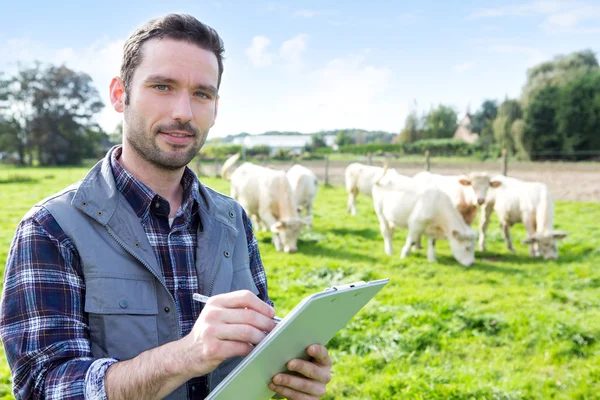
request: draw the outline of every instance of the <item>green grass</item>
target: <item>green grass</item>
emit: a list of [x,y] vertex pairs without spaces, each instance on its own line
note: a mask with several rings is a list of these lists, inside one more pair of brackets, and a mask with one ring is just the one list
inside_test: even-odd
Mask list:
[[[336,283],[391,277],[391,281],[328,345],[334,361],[333,380],[328,387],[327,399],[586,399],[600,399],[600,222],[600,203],[556,202],[556,228],[571,233],[560,245],[560,260],[546,261],[529,258],[527,248],[519,243],[525,236],[521,225],[512,229],[517,253],[511,254],[505,249],[496,220],[490,225],[488,251],[477,254],[476,264],[469,268],[462,267],[452,259],[447,242],[437,242],[438,263],[428,263],[425,250],[416,251],[405,261],[398,256],[406,232],[396,231],[394,243],[396,255],[385,256],[370,198],[358,197],[358,217],[345,215],[346,195],[341,187],[321,187],[315,205],[314,230],[303,233],[297,254],[282,254],[274,251],[269,233],[257,232],[263,259],[269,279],[269,290],[279,315],[285,315],[303,296]],[[0,169],[0,195],[3,217],[0,221],[0,265],[4,265],[11,239],[18,221],[33,203],[83,176],[87,169]],[[10,376],[4,357],[0,354],[0,398],[10,398]],[[204,183],[228,194],[228,181],[203,178]]]

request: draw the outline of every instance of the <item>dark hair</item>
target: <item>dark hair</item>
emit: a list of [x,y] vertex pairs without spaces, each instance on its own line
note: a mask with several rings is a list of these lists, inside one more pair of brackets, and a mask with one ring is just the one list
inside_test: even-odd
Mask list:
[[127,40],[124,45],[122,62],[120,71],[121,77],[125,85],[126,103],[128,103],[128,96],[134,71],[138,67],[142,60],[141,48],[145,41],[155,38],[161,39],[165,38],[184,41],[194,44],[205,50],[213,52],[217,58],[219,70],[217,88],[220,86],[223,69],[223,58],[224,48],[223,41],[215,30],[207,25],[199,21],[191,15],[183,14],[169,14],[164,17],[151,20],[136,30]]

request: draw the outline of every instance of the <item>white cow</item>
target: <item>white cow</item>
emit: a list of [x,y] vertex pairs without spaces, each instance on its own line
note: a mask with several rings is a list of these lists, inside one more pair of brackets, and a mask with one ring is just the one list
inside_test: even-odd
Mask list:
[[371,166],[358,163],[351,163],[346,167],[345,174],[345,184],[348,195],[347,212],[353,215],[357,215],[356,206],[356,198],[359,193],[369,196],[372,196],[372,191],[374,180],[378,174],[382,173],[383,169],[382,167]]
[[506,244],[510,251],[515,251],[510,235],[510,227],[517,223],[522,222],[527,232],[527,238],[522,242],[530,245],[530,253],[531,257],[541,256],[545,259],[558,259],[558,253],[556,240],[565,238],[568,234],[561,231],[555,231],[553,227],[554,207],[552,199],[546,185],[538,182],[527,182],[513,178],[498,176],[493,179],[501,181],[502,185],[495,189],[489,191],[486,203],[482,210],[480,224],[480,233],[479,244],[481,249],[485,251],[485,236],[492,210],[496,212],[500,221],[502,233]]
[[300,216],[304,212],[306,216],[312,220],[312,211],[314,202],[318,189],[318,180],[315,174],[309,169],[299,164],[295,164],[287,171],[286,175],[290,183]]
[[296,203],[292,195],[292,190],[289,182],[284,172],[245,162],[231,174],[231,196],[237,200],[258,225],[269,227],[273,235],[273,243],[277,251],[283,250],[288,253],[293,253],[297,251],[297,241],[302,229],[308,222],[298,216]]
[[[435,239],[448,239],[454,258],[465,267],[473,264],[474,258],[476,233],[466,224],[446,194],[434,185],[424,185],[404,176],[396,174],[396,177],[390,177],[376,180],[372,193],[375,211],[378,217],[386,254],[393,254],[392,243],[393,230],[397,227],[408,227],[408,233],[406,241],[401,253],[401,258],[405,258],[410,252],[412,246],[424,235],[428,237],[428,261],[436,262],[435,249]],[[384,177],[384,173],[379,176]]]
[[426,171],[422,171],[415,175],[413,179],[422,184],[432,184],[438,187],[448,195],[452,202],[468,225],[472,224],[476,217],[478,207],[485,203],[487,192],[490,187],[494,188],[499,186],[502,182],[492,179],[488,173],[470,173],[469,175],[457,176],[445,176],[431,173]]

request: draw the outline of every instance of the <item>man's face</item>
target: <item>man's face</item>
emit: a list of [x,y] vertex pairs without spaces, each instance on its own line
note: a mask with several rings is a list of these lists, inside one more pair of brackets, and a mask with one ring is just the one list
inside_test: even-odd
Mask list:
[[162,169],[175,170],[187,165],[198,152],[205,142],[209,129],[214,125],[218,105],[217,88],[219,68],[216,56],[211,52],[187,42],[168,39],[152,39],[142,44],[142,60],[133,75],[127,101],[124,106],[124,139],[141,158]]

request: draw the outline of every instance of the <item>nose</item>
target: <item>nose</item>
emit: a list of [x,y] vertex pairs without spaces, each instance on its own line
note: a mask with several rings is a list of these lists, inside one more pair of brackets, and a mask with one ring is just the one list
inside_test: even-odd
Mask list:
[[478,198],[477,202],[478,202],[479,205],[483,205],[485,201],[485,199],[483,198]]
[[289,253],[293,253],[297,252],[297,249],[295,248],[285,247],[284,250],[284,252]]
[[187,122],[191,120],[193,116],[192,111],[190,98],[189,94],[185,91],[181,91],[176,98],[175,103],[173,106],[172,117],[174,120],[178,120],[182,122]]

